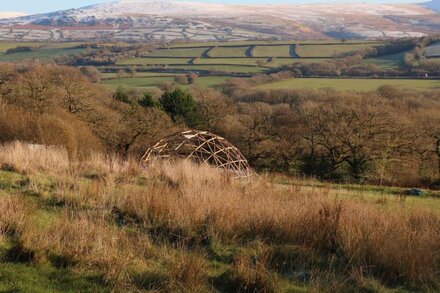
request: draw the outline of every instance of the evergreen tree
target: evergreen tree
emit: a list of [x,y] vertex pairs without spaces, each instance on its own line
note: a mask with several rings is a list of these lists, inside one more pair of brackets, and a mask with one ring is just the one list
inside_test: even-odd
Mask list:
[[171,117],[174,122],[180,122],[182,121],[189,126],[194,126],[198,124],[199,118],[198,107],[196,102],[192,96],[187,92],[179,88],[172,91],[168,91],[164,93],[161,97],[159,101],[164,111]]

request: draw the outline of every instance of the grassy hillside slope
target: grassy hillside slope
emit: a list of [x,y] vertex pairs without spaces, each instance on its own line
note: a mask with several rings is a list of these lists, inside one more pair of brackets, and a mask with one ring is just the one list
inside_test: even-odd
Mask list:
[[407,207],[403,198],[382,196],[367,200],[363,196],[341,197],[324,189],[314,189],[275,184],[266,178],[245,182],[233,180],[211,168],[180,163],[173,165],[163,163],[143,170],[137,163],[94,155],[84,162],[69,162],[63,150],[18,144],[0,147],[0,291],[15,292],[147,292],[303,292],[307,290],[318,292],[366,291],[371,292],[434,290],[439,288],[440,219],[432,209],[421,208],[416,202]]

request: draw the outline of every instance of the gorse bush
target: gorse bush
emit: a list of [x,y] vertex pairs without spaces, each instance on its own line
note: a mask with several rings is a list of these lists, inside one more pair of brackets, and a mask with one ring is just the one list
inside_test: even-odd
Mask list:
[[[389,208],[359,197],[338,197],[326,190],[313,190],[277,185],[265,178],[247,183],[232,180],[215,169],[184,163],[163,163],[143,169],[134,162],[93,155],[89,160],[82,162],[69,161],[64,150],[55,148],[38,148],[17,143],[0,147],[0,166],[8,166],[7,171],[0,172],[2,188],[11,188],[22,195],[0,196],[0,236],[14,244],[15,250],[26,252],[29,261],[37,265],[51,264],[77,272],[93,271],[101,281],[118,291],[140,291],[144,290],[201,292],[219,290],[231,290],[239,292],[280,292],[288,282],[321,290],[325,284],[337,291],[378,290],[396,287],[411,289],[434,290],[439,289],[440,219],[437,214],[412,206],[405,207],[396,199],[388,199]],[[41,225],[40,209],[51,209],[51,220]]]

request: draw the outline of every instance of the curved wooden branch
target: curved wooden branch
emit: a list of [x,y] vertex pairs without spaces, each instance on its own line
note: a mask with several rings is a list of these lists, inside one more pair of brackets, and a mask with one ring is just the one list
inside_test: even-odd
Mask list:
[[185,160],[189,160],[198,163],[216,167],[231,173],[237,178],[247,178],[255,175],[247,160],[239,150],[224,138],[206,131],[188,130],[189,131],[180,132],[162,139],[155,144],[146,151],[142,158],[142,164],[148,164],[155,160],[162,159],[174,159],[179,158]]

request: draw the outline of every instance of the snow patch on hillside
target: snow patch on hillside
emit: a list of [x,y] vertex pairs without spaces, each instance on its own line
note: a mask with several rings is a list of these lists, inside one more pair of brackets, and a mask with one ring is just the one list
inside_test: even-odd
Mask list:
[[[142,41],[183,39],[188,40],[212,40],[221,41],[251,39],[307,39],[392,37],[424,35],[435,32],[440,15],[420,4],[337,3],[315,4],[216,4],[212,3],[168,0],[120,0],[81,8],[0,20],[0,39],[34,39],[43,34],[48,34],[50,39],[84,40],[93,39]],[[23,35],[22,26],[31,27],[31,31]],[[53,33],[54,28],[63,32]],[[425,15],[426,21],[421,21]],[[437,4],[439,0],[434,0]]]
[[0,19],[6,19],[19,17],[27,15],[26,13],[18,12],[4,12],[0,11]]
[[408,4],[396,5],[365,3],[327,4],[268,4],[246,5],[235,5],[180,1],[152,0],[121,0],[114,2],[106,3],[89,6],[81,8],[25,17],[20,20],[24,21],[47,17],[53,19],[68,18],[81,21],[82,20],[95,19],[99,20],[111,18],[137,17],[154,15],[184,18],[200,17],[221,18],[253,15],[266,15],[285,18],[286,19],[298,19],[302,17],[320,17],[328,15],[354,15],[358,14],[375,16],[394,15],[417,15],[426,14],[426,10],[420,6]]
[[138,0],[120,0],[122,1],[94,5],[72,10],[64,11],[64,17],[72,17],[80,20],[91,18],[100,19],[147,15],[174,16],[185,17],[209,15],[211,16],[216,15],[224,17],[225,14],[232,15],[238,15],[246,13],[246,11],[235,6],[231,5],[191,2],[176,1]]

